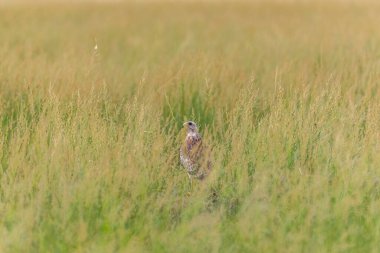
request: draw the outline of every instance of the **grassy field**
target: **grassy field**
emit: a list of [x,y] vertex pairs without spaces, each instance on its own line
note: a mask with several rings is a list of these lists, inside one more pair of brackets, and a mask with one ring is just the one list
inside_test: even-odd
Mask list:
[[[0,252],[319,252],[380,252],[380,79],[380,6],[373,3],[263,3],[199,3],[79,4],[1,5],[0,13]],[[213,172],[203,183],[195,182],[192,187],[178,160],[178,149],[183,138],[182,123],[190,119],[196,121],[205,140],[213,149]]]

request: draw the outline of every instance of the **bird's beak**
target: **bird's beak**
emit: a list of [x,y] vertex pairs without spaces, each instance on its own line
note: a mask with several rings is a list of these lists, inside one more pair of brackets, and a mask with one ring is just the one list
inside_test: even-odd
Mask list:
[[184,122],[186,123],[183,123],[183,126],[186,126],[188,122]]

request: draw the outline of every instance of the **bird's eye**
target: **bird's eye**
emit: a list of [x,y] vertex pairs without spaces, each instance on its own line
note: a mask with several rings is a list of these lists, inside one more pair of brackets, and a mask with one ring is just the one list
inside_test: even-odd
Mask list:
[[194,124],[191,122],[189,122],[189,125],[192,126]]

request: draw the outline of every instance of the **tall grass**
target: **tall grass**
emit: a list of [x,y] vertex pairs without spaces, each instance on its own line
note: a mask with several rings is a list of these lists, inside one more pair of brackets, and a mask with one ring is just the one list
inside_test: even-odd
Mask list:
[[[0,252],[378,252],[380,227],[380,101],[380,58],[379,6],[375,4],[311,3],[264,3],[236,4],[176,3],[77,5],[60,4],[1,6],[0,11],[0,217]],[[197,121],[206,143],[213,148],[213,172],[205,181],[191,185],[178,160],[178,149],[183,138],[182,123],[189,119]]]

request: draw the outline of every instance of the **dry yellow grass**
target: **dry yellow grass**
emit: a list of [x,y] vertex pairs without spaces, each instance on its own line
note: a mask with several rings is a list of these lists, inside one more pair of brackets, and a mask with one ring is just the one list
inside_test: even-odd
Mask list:
[[[233,3],[147,3],[6,5],[0,6],[0,220],[0,252],[378,252],[380,224],[379,184],[380,176],[380,104],[379,100],[380,60],[380,5],[373,3],[279,2]],[[214,171],[206,181],[191,188],[186,173],[179,165],[178,152],[182,122],[189,119],[196,120],[205,139],[214,149]]]

